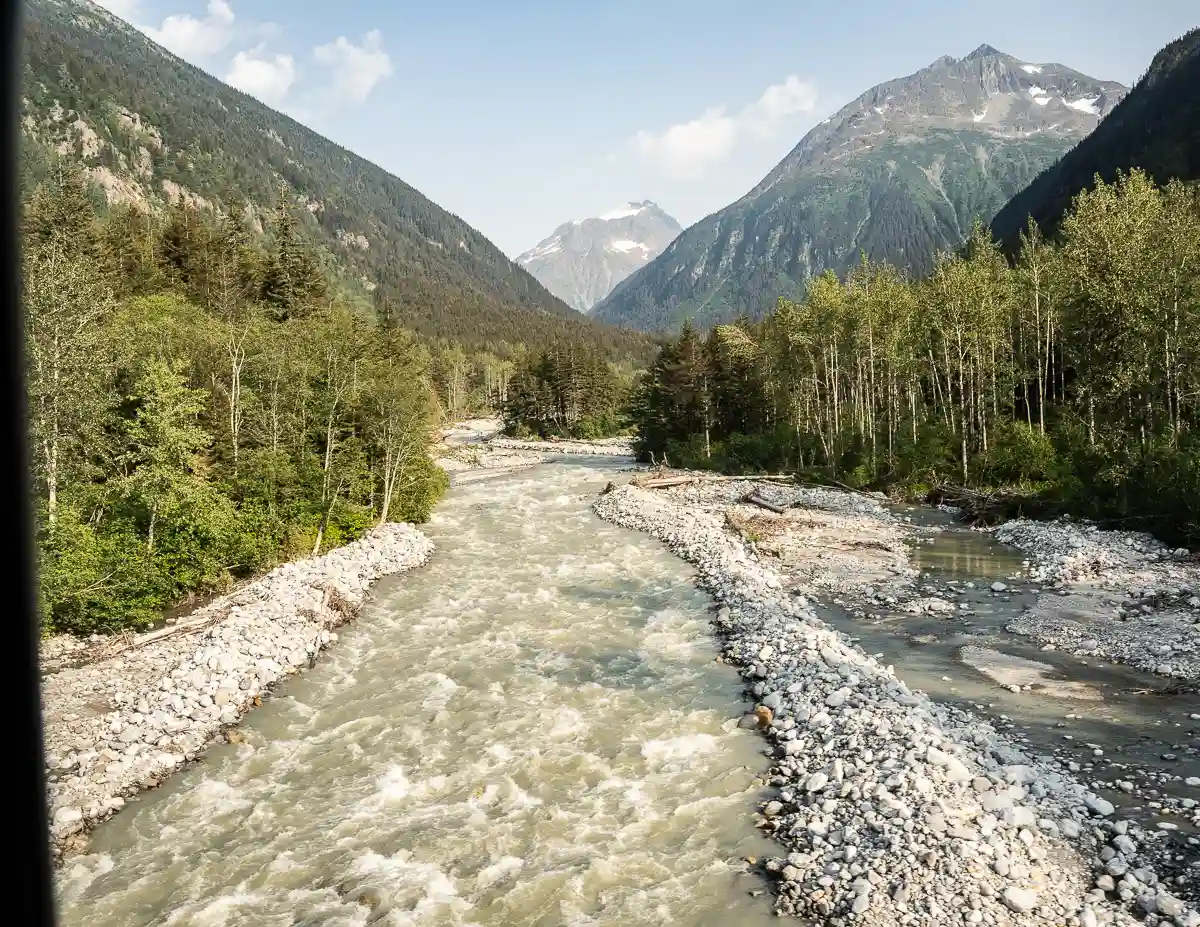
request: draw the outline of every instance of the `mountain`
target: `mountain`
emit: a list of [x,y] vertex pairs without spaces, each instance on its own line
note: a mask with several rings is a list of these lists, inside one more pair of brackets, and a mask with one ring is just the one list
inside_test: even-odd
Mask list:
[[587,312],[619,283],[658,255],[682,230],[678,222],[651,201],[632,202],[602,215],[565,223],[533,248],[517,257],[516,263],[527,270],[552,293],[580,312]]
[[811,130],[775,169],[743,198],[686,230],[654,261],[630,277],[592,311],[593,318],[648,330],[673,328],[689,316],[702,326],[765,312],[781,296],[802,293],[807,279],[827,269],[843,272],[858,262],[861,253],[902,266],[914,275],[929,271],[936,251],[955,248],[965,239],[976,216],[985,221],[1040,172],[1092,131],[1127,92],[1120,84],[1094,79],[1058,64],[1025,62],[985,45],[961,60],[946,56],[914,74],[878,85]]
[[239,214],[256,227],[286,187],[303,220],[304,230],[347,284],[417,332],[476,345],[506,341],[537,343],[564,337],[620,352],[646,353],[644,339],[580,317],[469,225],[388,172],[179,59],[118,18],[87,0],[30,0],[25,5],[22,181],[26,189],[60,156],[83,165],[111,203],[132,202],[155,208],[172,201]]
[[1096,173],[1111,183],[1118,170],[1141,168],[1162,184],[1170,179],[1200,180],[1200,28],[1196,28],[1158,52],[1145,75],[1087,138],[1039,176],[998,212],[990,225],[995,236],[1009,245],[1015,242],[1031,215],[1047,233],[1054,231],[1075,194],[1092,186]]

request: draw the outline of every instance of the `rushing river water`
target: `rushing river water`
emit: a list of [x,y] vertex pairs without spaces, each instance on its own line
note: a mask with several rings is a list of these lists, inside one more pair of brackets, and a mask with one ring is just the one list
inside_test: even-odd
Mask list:
[[136,802],[93,835],[89,855],[70,862],[60,878],[61,923],[91,927],[157,925],[284,927],[288,925],[693,925],[743,927],[776,922],[763,886],[738,860],[775,849],[750,822],[766,765],[760,738],[730,723],[744,710],[737,673],[719,663],[709,629],[709,600],[692,586],[690,569],[649,538],[599,521],[588,506],[612,472],[584,464],[565,464],[453,488],[427,529],[438,549],[429,567],[382,583],[372,604],[314,670],[288,683],[244,724],[245,744],[216,746],[197,764]]

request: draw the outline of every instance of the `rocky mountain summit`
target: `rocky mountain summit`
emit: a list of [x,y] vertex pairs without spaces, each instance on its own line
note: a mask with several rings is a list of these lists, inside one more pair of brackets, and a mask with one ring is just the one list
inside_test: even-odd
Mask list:
[[517,258],[516,263],[530,273],[554,295],[581,312],[587,312],[620,282],[658,256],[682,231],[679,223],[654,203],[647,200],[629,203],[599,216],[575,220],[560,225],[551,235]]
[[1055,231],[1074,196],[1082,190],[1091,188],[1096,174],[1111,183],[1119,171],[1144,170],[1160,184],[1175,179],[1191,182],[1200,179],[1200,26],[1164,47],[1154,58],[1144,76],[1095,131],[1045,171],[995,215],[991,225],[994,235],[1012,247],[1031,216],[1046,233]]
[[780,295],[799,295],[808,279],[827,269],[844,272],[863,254],[899,265],[915,275],[928,271],[937,252],[960,245],[976,217],[986,222],[1019,190],[1092,131],[1127,93],[1123,85],[1090,77],[1058,63],[1029,63],[984,44],[962,60],[944,56],[914,74],[877,85],[818,125],[746,196],[686,230],[660,257],[622,283],[593,313],[599,319],[649,330],[672,328],[689,316],[702,326],[765,312]]

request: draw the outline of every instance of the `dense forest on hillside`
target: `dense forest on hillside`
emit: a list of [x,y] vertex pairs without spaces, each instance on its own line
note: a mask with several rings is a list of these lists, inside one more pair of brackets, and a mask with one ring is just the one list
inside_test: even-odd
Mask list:
[[517,437],[561,437],[581,439],[597,439],[619,434],[629,426],[624,411],[636,373],[632,370],[619,368],[594,352],[571,344],[560,344],[528,357],[518,370],[502,408],[504,415],[506,434]]
[[987,232],[977,225],[963,254],[942,254],[931,276],[914,283],[888,265],[864,263],[843,281],[829,272],[816,279],[804,301],[783,300],[767,319],[718,327],[704,337],[687,327],[662,351],[633,398],[641,452],[680,465],[748,472],[798,470],[853,486],[887,487],[917,499],[936,486],[1017,487],[1032,510],[1076,512],[1194,542],[1200,539],[1200,218],[1200,192],[1176,181],[1161,188],[1137,170],[1078,196],[1055,241],[1046,241],[1032,224],[1025,231],[1018,261],[1011,266]]
[[446,482],[427,456],[440,415],[438,370],[461,366],[463,391],[475,387],[466,377],[482,358],[433,350],[331,286],[296,231],[296,220],[285,202],[269,218],[272,246],[264,251],[241,225],[198,210],[175,207],[159,218],[137,209],[116,210],[100,219],[85,179],[65,170],[34,190],[23,217],[26,342],[43,617],[47,630],[107,631],[146,623],[186,595],[213,589],[285,559],[329,549],[382,520],[425,520]]
[[995,236],[1014,251],[1019,245],[1019,236],[1031,216],[1046,235],[1054,233],[1077,193],[1092,186],[1096,176],[1111,184],[1118,172],[1141,168],[1160,184],[1172,179],[1188,181],[1200,180],[1200,28],[1196,28],[1158,52],[1145,75],[1088,138],[1043,172],[999,212],[990,223]]
[[263,224],[284,186],[294,199],[297,231],[324,264],[337,271],[344,289],[369,293],[379,311],[425,337],[445,337],[468,347],[572,339],[619,357],[653,353],[644,337],[589,321],[556,299],[477,231],[389,173],[179,59],[101,8],[74,0],[30,0],[24,19],[23,181],[27,190],[51,173],[54,150],[88,170],[115,201],[142,201],[151,205],[181,200]]

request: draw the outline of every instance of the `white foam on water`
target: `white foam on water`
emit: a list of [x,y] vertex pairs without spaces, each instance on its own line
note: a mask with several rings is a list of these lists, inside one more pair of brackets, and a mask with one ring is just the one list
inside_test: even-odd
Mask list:
[[475,886],[477,891],[483,891],[501,881],[519,873],[525,864],[524,860],[518,857],[510,856],[503,856],[479,872],[476,877]]
[[698,755],[710,752],[716,748],[718,741],[714,735],[702,733],[696,733],[676,737],[652,740],[642,745],[641,753],[649,762],[670,763],[680,760],[692,759]]
[[253,808],[254,802],[235,787],[227,782],[211,778],[205,778],[193,788],[187,797],[188,803],[198,807],[203,813],[221,815]]
[[90,887],[96,879],[111,871],[114,865],[112,856],[106,853],[77,857],[65,867],[59,878],[59,888],[62,900],[74,900]]

